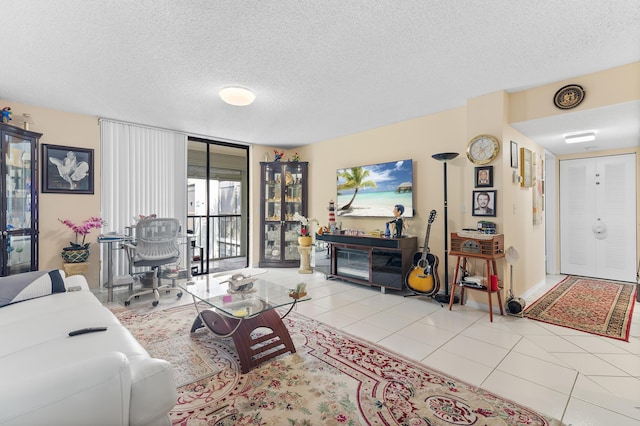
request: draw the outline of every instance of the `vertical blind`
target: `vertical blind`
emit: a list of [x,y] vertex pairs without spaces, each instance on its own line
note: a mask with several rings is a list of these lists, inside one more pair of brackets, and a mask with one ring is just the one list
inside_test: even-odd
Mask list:
[[[125,227],[134,226],[134,216],[155,214],[159,217],[176,217],[182,225],[182,234],[186,232],[187,195],[186,186],[186,135],[166,130],[102,119],[100,123],[101,137],[101,214],[107,223],[105,230],[121,233],[125,233]],[[114,275],[125,275],[129,269],[124,250],[114,250],[113,255]],[[103,243],[101,253],[101,287],[106,281],[108,264],[106,251],[107,245]],[[183,259],[184,264],[184,245],[182,245]]]

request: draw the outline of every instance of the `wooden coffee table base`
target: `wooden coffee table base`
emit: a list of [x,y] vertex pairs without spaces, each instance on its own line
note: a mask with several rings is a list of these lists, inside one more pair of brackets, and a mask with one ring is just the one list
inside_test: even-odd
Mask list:
[[[289,333],[276,310],[272,309],[248,319],[231,318],[209,310],[200,311],[191,328],[191,333],[204,326],[219,337],[232,337],[240,359],[242,374],[247,373],[254,367],[266,361],[288,352],[295,353],[296,351]],[[259,327],[264,329],[258,332]]]

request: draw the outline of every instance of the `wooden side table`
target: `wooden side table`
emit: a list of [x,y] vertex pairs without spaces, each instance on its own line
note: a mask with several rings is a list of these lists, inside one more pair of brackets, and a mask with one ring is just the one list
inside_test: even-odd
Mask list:
[[63,266],[66,276],[83,275],[87,272],[89,264],[88,262],[82,262],[78,263],[64,263]]
[[497,275],[496,259],[484,259],[486,262],[486,288],[476,288],[463,285],[457,282],[458,275],[461,261],[463,270],[466,270],[467,263],[469,257],[473,258],[474,256],[457,256],[457,260],[452,285],[452,289],[449,304],[449,310],[451,310],[454,302],[454,295],[456,286],[460,287],[460,304],[464,305],[464,293],[466,289],[478,291],[484,291],[487,293],[489,310],[490,317],[490,321],[493,322],[492,294],[497,294],[501,316],[504,315],[503,305],[502,301],[500,287],[496,290],[491,290],[491,281],[490,277],[493,275]]

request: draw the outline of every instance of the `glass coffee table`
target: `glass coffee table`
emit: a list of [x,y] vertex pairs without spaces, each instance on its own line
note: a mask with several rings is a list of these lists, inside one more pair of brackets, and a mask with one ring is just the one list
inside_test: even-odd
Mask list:
[[[178,285],[182,290],[191,295],[198,314],[191,328],[191,333],[205,326],[217,337],[232,337],[240,359],[242,373],[246,373],[261,363],[288,352],[295,353],[295,349],[289,333],[282,320],[300,302],[311,300],[306,293],[292,295],[289,289],[264,279],[257,278],[242,291],[233,290],[228,282],[223,282],[230,276],[202,276]],[[281,317],[275,309],[281,307],[288,307],[287,312]]]

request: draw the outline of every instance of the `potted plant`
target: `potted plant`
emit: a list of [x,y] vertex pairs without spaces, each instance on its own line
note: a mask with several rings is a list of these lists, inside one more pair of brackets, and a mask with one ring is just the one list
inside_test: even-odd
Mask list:
[[[101,217],[92,217],[77,225],[68,220],[57,219],[62,223],[71,229],[75,235],[75,242],[69,242],[69,246],[63,248],[61,255],[65,263],[77,263],[86,262],[90,254],[89,247],[91,243],[85,243],[86,235],[88,235],[93,228],[101,228],[106,223]],[[80,234],[82,238],[80,243],[78,243]]]
[[301,229],[298,237],[298,241],[300,246],[306,247],[310,246],[312,242],[311,231],[311,226],[315,221],[316,225],[318,223],[317,219],[309,219],[303,216],[296,212],[293,217],[294,220],[299,221],[301,225]]

